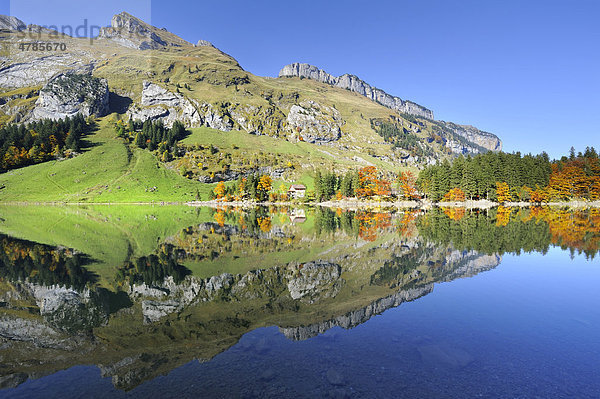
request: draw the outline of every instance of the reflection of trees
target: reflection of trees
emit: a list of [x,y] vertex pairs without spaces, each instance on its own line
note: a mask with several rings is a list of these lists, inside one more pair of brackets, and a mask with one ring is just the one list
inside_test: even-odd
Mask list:
[[391,225],[391,214],[388,212],[372,212],[360,210],[356,212],[355,218],[359,221],[359,236],[366,241],[374,241],[377,237],[378,232],[387,228]]
[[54,247],[17,239],[0,234],[0,244],[2,248],[0,255],[0,276],[11,281],[28,281],[45,286],[58,285],[81,289],[88,283],[96,281],[96,277],[82,266],[89,261],[87,257],[81,254],[75,253],[70,249]]
[[120,284],[126,282],[130,284],[139,284],[143,283],[150,285],[163,282],[166,277],[173,277],[174,282],[178,284],[191,272],[184,266],[178,264],[174,246],[169,244],[162,244],[156,254],[141,257],[134,260],[126,262],[123,266],[118,268],[116,275],[116,281]]
[[557,210],[550,210],[546,208],[533,208],[531,217],[538,221],[544,222],[548,224],[551,235],[551,240],[553,244],[572,251],[578,251],[593,259],[600,249],[600,209],[590,209],[570,211],[565,209]]
[[345,210],[337,211],[327,208],[319,208],[314,209],[314,220],[315,232],[318,236],[324,233],[326,234],[341,230],[352,236],[357,236],[359,231],[359,226],[358,222],[354,217],[354,212]]
[[385,262],[383,267],[376,271],[371,277],[370,282],[372,285],[385,286],[389,286],[391,289],[402,285],[402,277],[422,264],[418,257],[413,254],[405,254],[400,256],[392,255],[391,259]]
[[472,249],[490,254],[510,252],[515,253],[537,251],[545,253],[552,244],[584,254],[593,259],[600,249],[600,209],[578,210],[559,210],[547,208],[530,208],[518,209],[500,207],[489,211],[469,210],[458,221],[443,210],[434,209],[424,215],[418,222],[419,233],[428,240],[445,244],[452,244],[457,248],[464,250]]

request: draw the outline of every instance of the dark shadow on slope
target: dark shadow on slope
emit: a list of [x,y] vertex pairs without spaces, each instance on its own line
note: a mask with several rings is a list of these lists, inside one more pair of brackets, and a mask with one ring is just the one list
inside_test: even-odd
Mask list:
[[125,113],[133,102],[131,98],[125,96],[121,96],[113,92],[109,92],[109,113],[117,113],[121,114]]

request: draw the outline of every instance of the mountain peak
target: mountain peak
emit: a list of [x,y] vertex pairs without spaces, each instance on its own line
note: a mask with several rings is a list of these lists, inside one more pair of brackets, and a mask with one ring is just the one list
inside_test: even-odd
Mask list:
[[122,12],[113,16],[111,20],[111,26],[102,28],[98,37],[114,41],[126,47],[142,50],[153,49],[159,49],[167,47],[173,47],[192,46],[192,44],[177,36],[163,29],[157,28],[126,12]]
[[20,31],[26,29],[26,26],[24,22],[13,16],[4,15],[0,15],[0,29],[10,30],[15,31]]

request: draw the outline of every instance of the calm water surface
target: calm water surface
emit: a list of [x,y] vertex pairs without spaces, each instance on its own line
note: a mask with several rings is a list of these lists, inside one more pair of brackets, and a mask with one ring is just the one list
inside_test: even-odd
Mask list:
[[[459,211],[454,210],[375,212],[310,209],[257,209],[252,211],[157,207],[18,208],[0,207],[2,257],[0,265],[0,398],[62,397],[215,397],[450,398],[461,397],[532,398],[599,398],[600,382],[596,375],[600,361],[600,263],[597,258],[599,215],[596,211],[525,210]],[[35,218],[43,217],[44,223],[33,228]]]

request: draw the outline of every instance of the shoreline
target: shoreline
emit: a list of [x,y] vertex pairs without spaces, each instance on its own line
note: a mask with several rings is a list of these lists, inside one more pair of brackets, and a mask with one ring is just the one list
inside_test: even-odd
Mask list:
[[219,207],[226,206],[246,208],[261,206],[292,206],[296,207],[309,206],[319,206],[331,208],[357,209],[362,208],[394,208],[399,209],[416,208],[425,210],[437,207],[444,208],[489,209],[501,206],[508,208],[551,207],[564,207],[576,209],[589,208],[600,208],[600,201],[589,201],[577,200],[558,202],[539,203],[521,202],[507,202],[503,204],[487,200],[444,202],[418,201],[363,201],[348,199],[336,201],[312,202],[280,201],[282,202],[222,201],[213,200],[207,201],[156,201],[146,202],[142,201],[126,202],[74,202],[52,201],[18,201],[0,202],[2,206],[91,206],[96,205],[107,206],[138,205],[167,206],[182,205],[196,207]]

